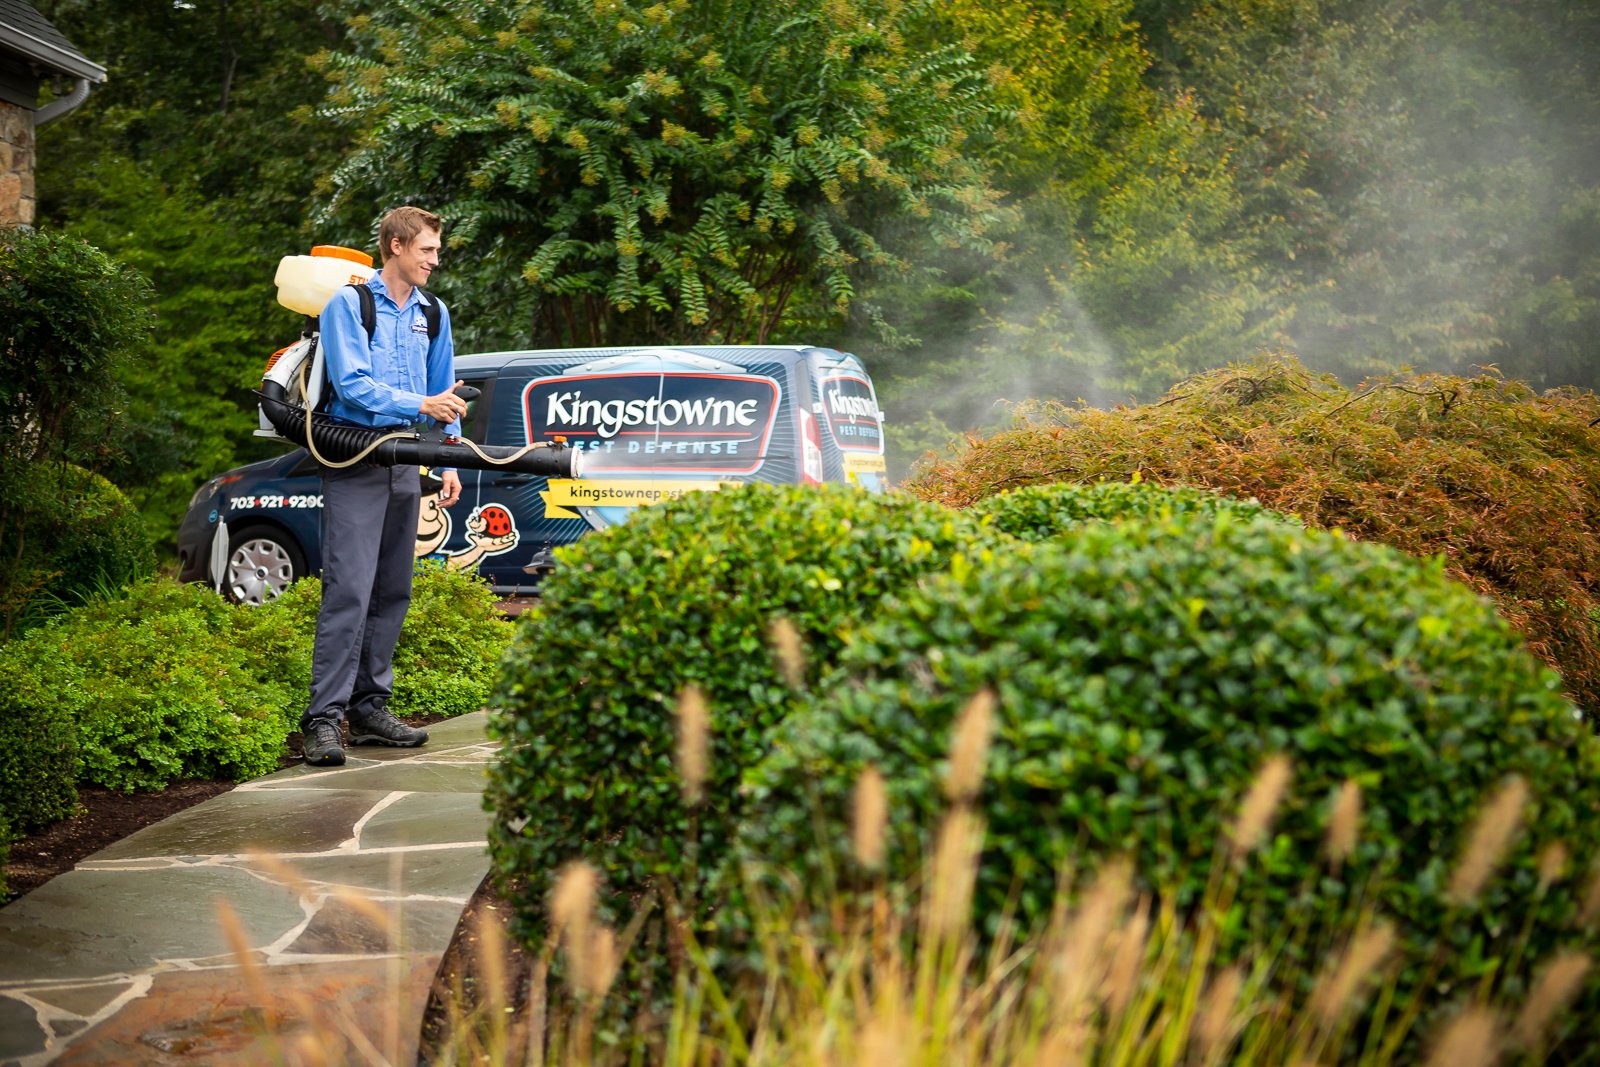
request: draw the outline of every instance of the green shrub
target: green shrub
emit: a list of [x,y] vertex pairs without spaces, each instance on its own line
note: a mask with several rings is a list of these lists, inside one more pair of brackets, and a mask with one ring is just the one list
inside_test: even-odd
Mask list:
[[177,779],[223,777],[241,780],[275,770],[289,729],[283,710],[293,699],[281,681],[264,675],[253,653],[233,627],[239,611],[207,587],[157,579],[134,583],[123,598],[87,604],[6,646],[7,659],[16,666],[25,687],[25,708],[77,725],[77,779],[123,791],[158,790]]
[[1136,472],[1159,483],[1203,486],[1299,517],[1310,527],[1334,528],[1421,556],[1442,555],[1452,576],[1493,599],[1503,616],[1526,635],[1532,652],[1561,673],[1569,695],[1593,717],[1600,712],[1600,508],[1600,397],[1588,391],[1560,390],[1538,395],[1528,384],[1484,374],[1469,379],[1445,375],[1396,376],[1350,390],[1331,377],[1312,374],[1289,356],[1270,356],[1178,384],[1161,403],[1109,410],[1042,405],[1026,409],[1016,428],[995,434],[952,459],[929,464],[908,486],[910,492],[961,509],[1008,489],[1045,482],[1125,480]]
[[1046,540],[1087,521],[1106,521],[1168,519],[1192,514],[1211,515],[1225,512],[1242,520],[1265,518],[1288,522],[1297,521],[1263,507],[1254,500],[1241,500],[1191,486],[1160,486],[1148,481],[1101,482],[1090,485],[1070,483],[1049,483],[1007,491],[980,501],[973,509],[975,516],[988,519],[996,529],[1026,542]]
[[452,570],[441,564],[419,561],[412,587],[412,600],[394,657],[395,681],[392,707],[397,715],[430,713],[453,716],[478,711],[486,705],[515,628],[497,608],[498,599],[487,582],[475,575]]
[[[1413,963],[1436,952],[1453,959],[1450,972],[1520,983],[1572,922],[1582,885],[1545,893],[1537,868],[1543,847],[1563,840],[1580,875],[1596,857],[1600,831],[1600,747],[1560,693],[1557,677],[1535,661],[1489,604],[1444,576],[1442,564],[1323,532],[1195,514],[1168,523],[1087,524],[1070,539],[1021,547],[980,568],[958,560],[947,575],[910,589],[846,647],[812,707],[776,732],[769,756],[745,777],[751,796],[737,850],[810,887],[851,869],[846,828],[852,787],[870,763],[888,780],[891,880],[914,877],[922,863],[916,844],[948,803],[942,790],[953,723],[968,699],[986,688],[997,695],[992,745],[976,809],[988,828],[975,905],[990,932],[1007,906],[1028,923],[1049,915],[1061,865],[1128,851],[1148,884],[1175,890],[1180,907],[1200,899],[1240,797],[1270,754],[1288,754],[1295,778],[1262,855],[1251,860],[1239,898],[1258,902],[1229,916],[1233,934],[1274,945],[1276,930],[1327,931],[1359,906],[1372,905],[1400,921]],[[1470,905],[1453,907],[1443,895],[1478,802],[1514,773],[1532,787],[1531,828],[1512,849],[1509,870]],[[1321,862],[1328,798],[1347,780],[1364,789],[1363,829],[1354,853],[1338,872]],[[1308,934],[1307,951],[1330,947]]]
[[[796,705],[768,643],[772,620],[787,618],[809,648],[812,679],[832,661],[848,629],[871,620],[879,602],[988,536],[971,520],[903,495],[871,495],[849,487],[819,488],[748,485],[664,503],[561,552],[562,565],[544,582],[541,610],[520,625],[493,702],[492,733],[508,743],[490,777],[487,800],[496,815],[489,842],[500,875],[522,879],[519,916],[536,929],[551,877],[564,862],[583,855],[603,871],[613,902],[668,886],[689,904],[700,896],[702,873],[716,865],[742,813],[739,775],[766,752],[768,732]],[[677,698],[691,684],[704,691],[710,710],[710,762],[701,806],[686,808],[674,760]]]
[[320,606],[320,581],[314,577],[294,582],[279,596],[259,605],[236,605],[230,617],[236,642],[249,651],[253,667],[261,677],[273,680],[286,695],[286,701],[280,711],[289,729],[298,731],[300,716],[308,703],[316,619]]
[[[418,561],[413,581],[411,604],[394,654],[395,684],[390,710],[402,717],[418,714],[458,715],[480,710],[486,703],[514,627],[500,612],[492,588],[478,576],[461,573],[427,561]],[[297,724],[308,696],[315,629],[321,602],[321,581],[314,578],[296,582],[273,602],[243,610],[251,632],[259,634],[258,656],[295,696],[290,721]]]
[[0,648],[0,822],[8,823],[12,833],[21,834],[70,816],[76,808],[75,768],[77,753],[76,731],[71,717],[63,712],[62,701],[71,702],[84,688],[81,676],[70,664],[61,664],[48,683],[24,661],[18,641]]
[[23,465],[0,465],[0,491],[13,501],[26,501],[28,506],[14,508],[0,531],[0,583],[10,594],[0,628],[15,634],[137,579],[153,575],[156,564],[153,548],[137,510],[111,482],[82,468],[59,464]]

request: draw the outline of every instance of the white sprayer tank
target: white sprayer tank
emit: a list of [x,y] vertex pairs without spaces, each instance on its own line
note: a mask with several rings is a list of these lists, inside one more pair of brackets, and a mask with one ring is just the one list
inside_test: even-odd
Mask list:
[[289,255],[281,259],[275,278],[278,302],[291,310],[310,316],[318,316],[338,289],[348,284],[364,282],[375,274],[372,257],[362,252],[340,246],[320,245],[312,248],[310,255]]

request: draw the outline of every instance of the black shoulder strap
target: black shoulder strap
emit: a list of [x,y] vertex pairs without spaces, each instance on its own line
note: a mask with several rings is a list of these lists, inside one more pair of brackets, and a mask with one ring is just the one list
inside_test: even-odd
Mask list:
[[375,297],[370,287],[364,283],[351,283],[352,287],[356,289],[360,306],[360,317],[370,342],[375,335],[376,321],[376,314]]
[[418,290],[426,299],[422,306],[424,312],[427,328],[427,334],[430,344],[438,337],[441,327],[441,320],[440,305],[437,297],[427,290]]
[[[360,307],[361,320],[369,338],[369,345],[375,333],[376,323],[376,313],[375,298],[369,286],[364,283],[350,283],[357,290]],[[427,299],[421,304],[427,326],[427,334],[430,344],[438,337],[441,327],[440,307],[437,297],[424,289],[418,289],[419,293]]]

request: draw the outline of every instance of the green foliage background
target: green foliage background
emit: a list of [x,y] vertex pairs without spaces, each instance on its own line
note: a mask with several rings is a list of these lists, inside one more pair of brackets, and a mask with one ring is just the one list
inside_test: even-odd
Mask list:
[[227,0],[182,5],[40,0],[40,10],[111,74],[83,108],[40,132],[41,225],[78,233],[148,273],[156,286],[156,342],[119,376],[127,390],[126,464],[114,473],[164,542],[196,481],[256,453],[247,393],[264,358],[299,325],[270,299],[276,259],[328,239],[370,247],[373,220],[409,198],[446,214],[451,250],[439,279],[468,347],[718,338],[821,342],[858,352],[877,375],[898,465],[957,430],[1002,423],[1005,401],[1151,399],[1188,375],[1279,346],[1346,382],[1403,368],[1467,376],[1484,362],[1537,387],[1597,384],[1592,345],[1600,314],[1600,13],[1580,0],[1494,5],[1475,0],[1090,0],[1068,7],[1028,0],[647,3]]

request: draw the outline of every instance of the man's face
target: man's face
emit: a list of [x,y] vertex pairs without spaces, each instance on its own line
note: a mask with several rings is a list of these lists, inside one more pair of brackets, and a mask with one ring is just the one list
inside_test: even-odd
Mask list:
[[385,262],[385,269],[394,271],[403,283],[416,287],[426,287],[430,274],[438,265],[441,246],[441,236],[440,232],[422,229],[409,245],[405,245],[398,239],[392,239],[388,257]]

